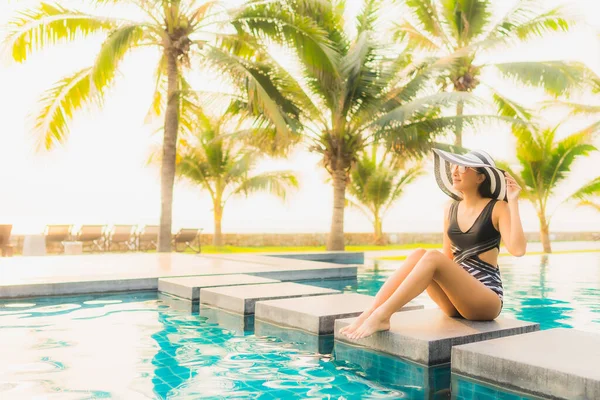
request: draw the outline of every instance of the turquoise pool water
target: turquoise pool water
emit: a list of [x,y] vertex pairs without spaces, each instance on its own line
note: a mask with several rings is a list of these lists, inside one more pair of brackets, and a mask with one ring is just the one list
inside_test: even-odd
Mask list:
[[[206,307],[194,308],[189,303],[166,296],[146,292],[142,293],[31,299],[15,301],[0,301],[0,342],[3,346],[0,361],[0,399],[31,398],[87,399],[106,398],[130,399],[201,398],[219,399],[250,398],[262,399],[313,398],[348,399],[373,398],[448,398],[450,381],[447,367],[428,369],[387,356],[337,344],[334,354],[330,354],[331,337],[316,342],[314,336],[253,322],[252,318],[245,318]],[[531,256],[501,264],[506,293],[504,314],[541,323],[543,329],[559,326],[600,332],[600,254],[556,255],[546,258]],[[318,285],[374,294],[398,263],[383,263],[374,268],[361,269],[357,280],[310,282]],[[454,384],[455,393],[459,399],[518,399],[522,397],[465,381]],[[431,305],[427,298],[421,297],[426,306]]]

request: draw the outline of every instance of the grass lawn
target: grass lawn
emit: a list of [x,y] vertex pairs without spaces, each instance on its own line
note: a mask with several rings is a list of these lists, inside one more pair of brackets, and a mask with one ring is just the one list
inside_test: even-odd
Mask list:
[[[551,254],[563,254],[584,253],[590,253],[600,252],[600,250],[596,249],[584,249],[580,250],[575,250],[555,251]],[[407,256],[391,256],[387,257],[378,257],[377,260],[394,261],[405,260]],[[527,252],[526,256],[527,255],[531,256],[532,255],[542,255],[546,253],[541,252]],[[510,254],[506,252],[503,252],[498,255],[501,256],[510,256]]]
[[[243,253],[272,253],[285,252],[289,253],[298,252],[325,252],[325,246],[268,246],[248,247],[224,246],[219,248],[211,245],[204,245],[201,252],[206,254]],[[399,250],[410,250],[418,248],[433,249],[439,249],[443,246],[439,244],[413,243],[415,244],[391,245],[380,246],[372,245],[362,245],[346,246],[346,251],[376,251]],[[586,249],[582,250],[555,251],[551,254],[568,254],[579,253],[600,252],[600,250],[594,249]],[[376,258],[380,260],[388,260],[393,261],[406,259],[406,256],[384,256]],[[542,252],[528,252],[527,255],[540,255],[545,254]],[[502,252],[499,256],[511,256],[506,252]],[[190,249],[186,249],[186,253],[193,253]]]
[[[321,252],[325,251],[325,246],[273,246],[245,247],[225,246],[218,248],[211,245],[202,245],[202,253],[254,253],[299,252]],[[380,246],[372,245],[346,246],[346,251],[375,251],[398,250],[409,250],[419,248],[441,248],[441,244],[434,244],[414,243],[416,244],[392,245]],[[185,252],[191,252],[189,249]]]

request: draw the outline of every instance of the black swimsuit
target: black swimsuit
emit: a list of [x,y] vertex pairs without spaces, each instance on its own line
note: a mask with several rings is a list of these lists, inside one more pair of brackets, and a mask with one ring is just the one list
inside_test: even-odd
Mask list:
[[500,248],[501,236],[494,226],[492,220],[492,213],[494,206],[497,200],[492,199],[484,208],[471,227],[465,232],[461,231],[458,225],[457,219],[458,201],[452,203],[449,213],[449,225],[447,233],[452,243],[452,250],[455,262],[460,265],[468,272],[487,287],[496,293],[503,302],[503,287],[501,278],[499,268],[481,260],[479,255],[495,248]]

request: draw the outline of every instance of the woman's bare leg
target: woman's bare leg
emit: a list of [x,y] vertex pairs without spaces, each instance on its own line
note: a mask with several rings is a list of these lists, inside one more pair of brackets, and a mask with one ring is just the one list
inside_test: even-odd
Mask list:
[[460,266],[438,251],[428,251],[419,261],[400,285],[397,290],[366,319],[361,326],[347,336],[353,339],[363,338],[369,336],[378,331],[389,329],[391,315],[429,287],[432,282],[437,282],[459,313],[464,317],[471,320],[491,320],[497,317],[501,308],[501,301],[496,294],[472,276]]
[[381,305],[392,295],[419,261],[426,253],[426,250],[422,249],[417,249],[410,254],[399,268],[390,276],[379,290],[370,308],[366,310],[351,324],[341,329],[340,333],[347,335],[354,331]]

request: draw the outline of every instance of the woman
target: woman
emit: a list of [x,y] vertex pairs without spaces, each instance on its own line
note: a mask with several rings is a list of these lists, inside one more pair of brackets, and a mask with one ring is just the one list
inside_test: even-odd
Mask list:
[[390,316],[427,289],[430,296],[448,316],[461,316],[469,320],[493,320],[500,314],[503,304],[503,289],[497,262],[501,239],[511,255],[520,257],[526,253],[526,243],[519,213],[518,199],[521,188],[510,175],[495,167],[493,159],[486,152],[474,151],[464,155],[458,155],[434,148],[434,164],[436,180],[441,189],[454,200],[445,207],[444,215],[443,251],[419,249],[412,253],[398,270],[387,280],[378,293],[371,308],[358,317],[352,324],[339,331],[351,339],[365,338],[376,332],[390,329]]

